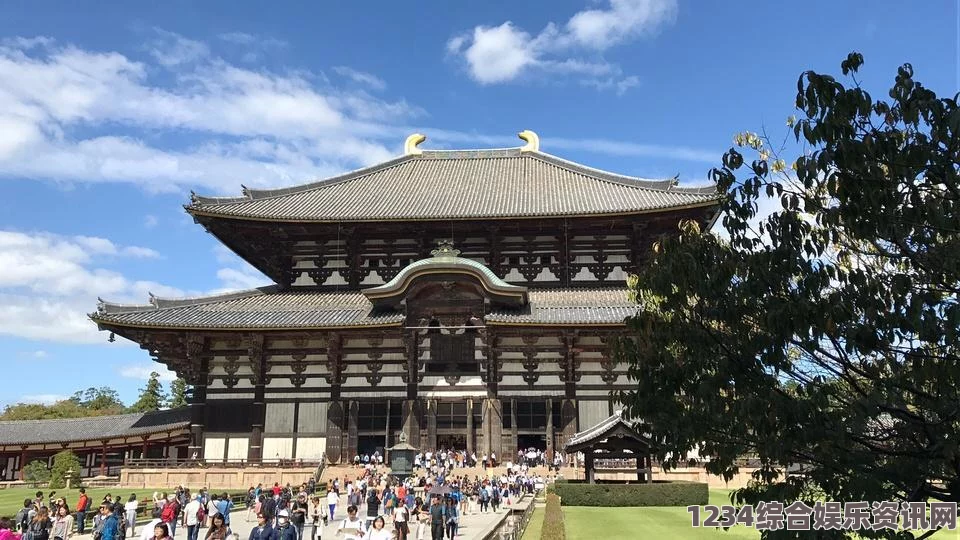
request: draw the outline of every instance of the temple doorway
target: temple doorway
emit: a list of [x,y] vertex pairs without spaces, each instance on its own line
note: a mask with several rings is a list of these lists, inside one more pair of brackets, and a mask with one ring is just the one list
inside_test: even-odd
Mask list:
[[466,436],[463,434],[437,434],[437,450],[443,449],[465,450],[467,446],[466,443]]

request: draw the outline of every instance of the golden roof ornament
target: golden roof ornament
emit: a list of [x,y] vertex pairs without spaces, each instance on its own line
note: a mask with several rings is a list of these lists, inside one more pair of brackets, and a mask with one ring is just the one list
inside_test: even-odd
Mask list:
[[522,152],[535,152],[539,151],[540,140],[538,135],[534,132],[530,130],[525,130],[518,133],[518,137],[522,140],[526,141],[526,144],[519,150]]
[[456,257],[460,255],[461,251],[454,248],[452,240],[440,240],[438,243],[438,248],[431,251],[431,254],[435,257]]
[[417,146],[426,140],[426,135],[415,133],[407,137],[404,146],[404,155],[418,155],[422,154],[422,150]]

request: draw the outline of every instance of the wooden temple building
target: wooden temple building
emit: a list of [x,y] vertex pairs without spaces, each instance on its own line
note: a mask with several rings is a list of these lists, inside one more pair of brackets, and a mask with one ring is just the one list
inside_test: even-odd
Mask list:
[[349,461],[357,454],[394,446],[398,432],[421,449],[455,448],[508,457],[521,448],[561,449],[577,431],[598,423],[612,414],[610,392],[630,386],[625,368],[612,362],[610,344],[636,309],[627,292],[626,277],[641,265],[658,236],[674,234],[680,220],[696,220],[706,229],[715,217],[719,200],[715,187],[681,188],[674,179],[648,180],[593,169],[540,151],[537,135],[525,130],[523,147],[479,150],[421,150],[422,134],[408,137],[402,157],[310,184],[271,190],[244,189],[243,196],[230,198],[194,196],[185,209],[204,229],[275,282],[273,286],[188,300],[151,297],[145,305],[121,305],[102,301],[91,317],[102,329],[139,343],[152,357],[187,379],[190,385],[190,456],[200,459],[264,461],[282,459]]

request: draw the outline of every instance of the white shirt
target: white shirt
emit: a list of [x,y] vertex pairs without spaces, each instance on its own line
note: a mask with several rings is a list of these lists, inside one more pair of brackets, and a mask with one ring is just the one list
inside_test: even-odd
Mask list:
[[125,511],[135,511],[138,509],[139,505],[138,501],[134,500],[135,501],[128,501],[124,506]]
[[184,512],[187,526],[194,526],[198,524],[198,514],[202,505],[198,499],[193,499],[184,507]]
[[329,505],[333,505],[338,504],[339,498],[338,494],[334,491],[332,491],[327,494],[327,502]]
[[407,521],[408,511],[405,506],[401,505],[394,509],[393,513],[395,522],[403,522]]
[[385,528],[379,530],[371,529],[368,532],[367,536],[364,537],[364,540],[393,540],[393,530]]
[[348,534],[344,536],[345,540],[361,540],[365,531],[364,526],[364,521],[358,517],[353,520],[349,518],[344,519],[340,524],[338,528],[338,535],[346,529],[354,529],[359,532],[356,534]]

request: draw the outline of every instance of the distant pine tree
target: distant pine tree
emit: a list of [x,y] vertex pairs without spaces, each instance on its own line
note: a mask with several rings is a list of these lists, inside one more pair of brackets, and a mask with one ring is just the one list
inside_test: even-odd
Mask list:
[[182,378],[178,377],[170,383],[170,393],[168,403],[168,408],[175,408],[182,407],[187,405],[186,394],[188,387],[186,381]]
[[159,410],[166,402],[166,396],[159,378],[160,374],[152,371],[145,386],[141,391],[138,400],[128,409],[132,412],[149,412]]

